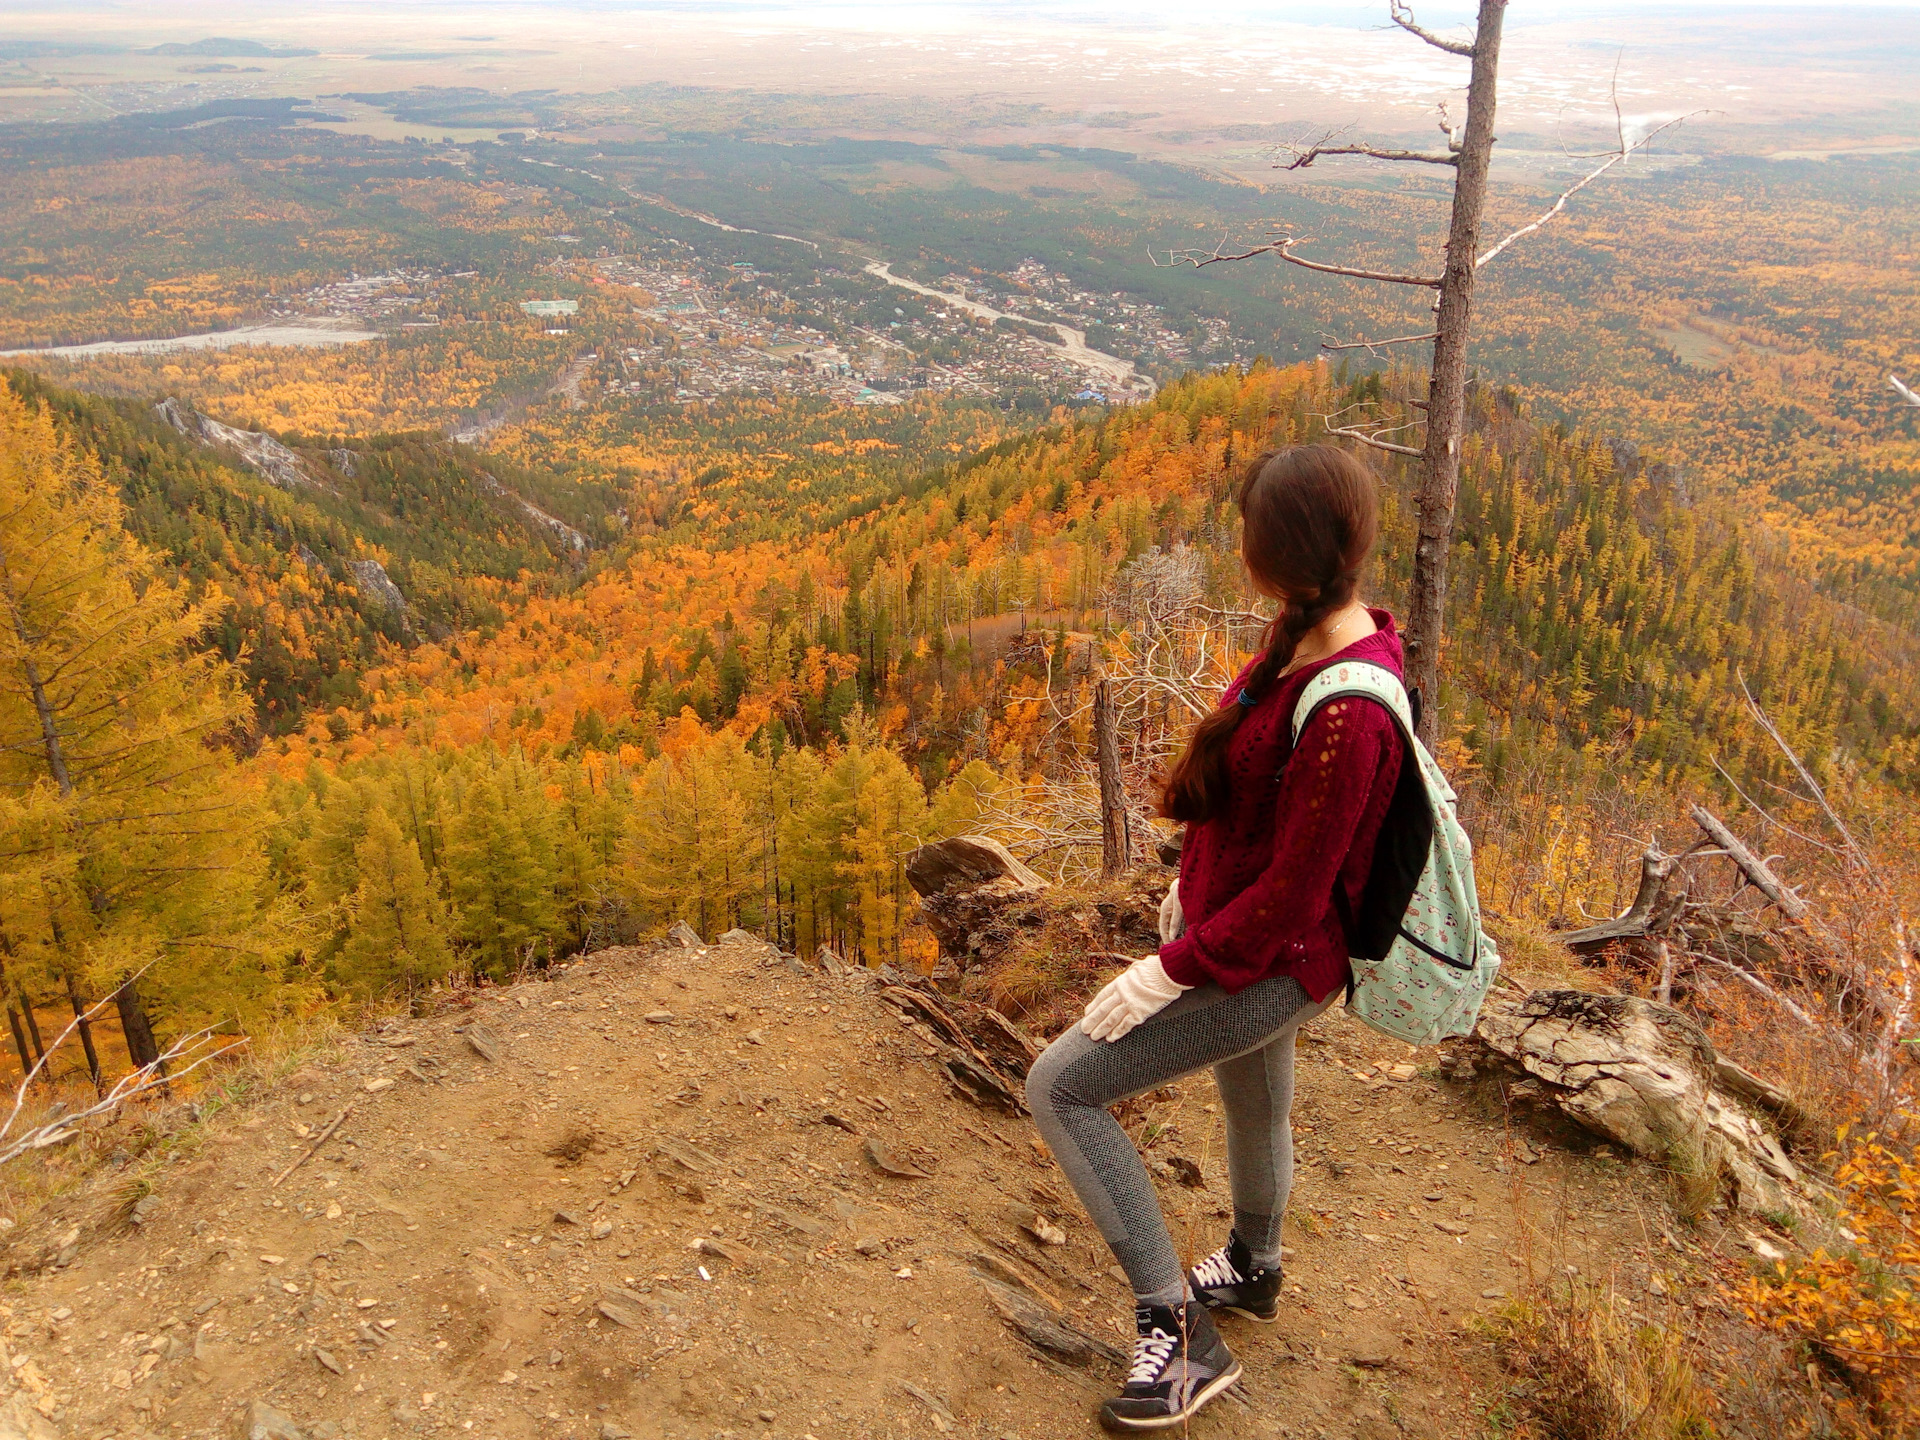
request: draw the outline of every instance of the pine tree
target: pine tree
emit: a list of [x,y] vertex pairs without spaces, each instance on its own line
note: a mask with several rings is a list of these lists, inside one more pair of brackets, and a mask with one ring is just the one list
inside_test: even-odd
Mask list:
[[397,988],[411,993],[445,977],[454,963],[444,928],[444,919],[416,845],[384,809],[376,806],[366,815],[364,833],[355,853],[359,881],[349,903],[351,928],[339,962],[340,976],[357,994],[375,995]]
[[251,796],[234,782],[232,751],[217,742],[251,713],[231,665],[198,644],[222,602],[216,592],[195,606],[125,531],[120,501],[94,456],[65,442],[43,412],[0,387],[0,846],[21,941],[77,1000],[81,985],[111,990],[134,1063],[150,1063],[161,1053],[147,997],[163,1020],[181,1028],[273,1004],[274,960],[255,944],[251,916],[260,857]]
[[514,803],[511,780],[497,771],[476,774],[467,779],[461,809],[450,829],[447,864],[457,935],[466,947],[473,972],[503,978],[549,949],[555,922],[549,852],[541,836],[528,830],[528,806]]
[[635,791],[633,816],[621,868],[620,884],[641,916],[658,925],[684,919],[708,939],[736,924],[760,922],[756,900],[761,890],[763,830],[749,806],[751,760],[737,734],[723,732],[689,746],[677,755],[663,754],[650,763]]

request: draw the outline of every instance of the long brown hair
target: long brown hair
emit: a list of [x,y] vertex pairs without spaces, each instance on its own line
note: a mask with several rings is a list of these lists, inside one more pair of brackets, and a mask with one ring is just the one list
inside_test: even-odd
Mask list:
[[1243,523],[1242,555],[1258,589],[1285,602],[1267,631],[1264,648],[1238,692],[1200,722],[1163,786],[1160,807],[1166,817],[1190,823],[1205,820],[1220,810],[1229,785],[1227,755],[1230,741],[1247,709],[1289,665],[1301,640],[1327,617],[1352,602],[1360,572],[1377,536],[1377,476],[1364,462],[1345,451],[1328,445],[1308,445],[1261,453],[1247,466],[1239,497]]

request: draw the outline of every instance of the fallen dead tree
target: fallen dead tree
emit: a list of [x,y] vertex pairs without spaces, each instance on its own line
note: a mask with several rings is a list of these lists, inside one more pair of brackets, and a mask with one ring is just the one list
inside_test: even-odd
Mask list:
[[[1796,1025],[1824,1036],[1888,1084],[1914,1014],[1914,992],[1920,961],[1906,927],[1894,924],[1889,965],[1876,969],[1834,935],[1774,867],[1777,858],[1761,854],[1707,808],[1694,803],[1688,810],[1702,837],[1679,854],[1666,853],[1655,841],[1644,850],[1635,900],[1621,915],[1560,934],[1560,941],[1589,962],[1612,962],[1647,977],[1653,998],[1663,1003],[1709,1000],[1716,985],[1730,982],[1759,997]],[[1732,883],[1718,892],[1705,867],[1716,860],[1732,865]],[[1782,1096],[1775,1112],[1786,1113]]]
[[1817,1207],[1816,1189],[1795,1165],[1762,1115],[1765,1097],[1790,1104],[1762,1080],[1722,1061],[1697,1023],[1674,1007],[1631,995],[1602,995],[1573,990],[1538,990],[1522,995],[1506,990],[1490,997],[1472,1036],[1453,1045],[1447,1071],[1457,1080],[1492,1071],[1509,1103],[1550,1111],[1668,1170],[1702,1197],[1723,1190],[1735,1208],[1755,1214],[1811,1216]]

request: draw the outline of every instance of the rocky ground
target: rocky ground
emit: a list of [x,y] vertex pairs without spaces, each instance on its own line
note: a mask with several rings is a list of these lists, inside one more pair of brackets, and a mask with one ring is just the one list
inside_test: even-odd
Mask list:
[[[217,1109],[139,1159],[76,1188],[9,1233],[2,1437],[338,1436],[633,1437],[637,1440],[824,1440],[942,1434],[1028,1439],[1085,1433],[1131,1336],[1129,1300],[1104,1248],[1024,1118],[974,1105],[935,1064],[929,1034],[880,1001],[874,977],[807,971],[761,944],[663,945],[601,952],[539,980],[487,991],[423,1019],[394,1021],[312,1057],[287,1080]],[[1671,1323],[1717,1306],[1646,1167],[1512,1130],[1486,1097],[1438,1078],[1432,1052],[1413,1053],[1361,1028],[1336,1007],[1304,1035],[1299,1109],[1300,1177],[1288,1226],[1290,1303],[1277,1327],[1226,1324],[1247,1379],[1191,1427],[1198,1435],[1324,1437],[1475,1435],[1506,1380],[1476,1325],[1530,1277],[1571,1266],[1615,1285],[1631,1310]],[[1228,1217],[1221,1128],[1210,1081],[1199,1079],[1131,1104],[1124,1117],[1149,1154],[1180,1244],[1197,1257],[1221,1242]]]

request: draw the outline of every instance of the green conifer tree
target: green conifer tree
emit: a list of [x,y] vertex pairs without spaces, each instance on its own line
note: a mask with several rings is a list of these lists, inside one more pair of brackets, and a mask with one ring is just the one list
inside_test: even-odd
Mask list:
[[350,901],[351,927],[339,961],[340,977],[358,994],[369,996],[400,988],[409,994],[446,977],[454,962],[445,932],[443,910],[434,894],[417,847],[385,809],[377,806],[366,814],[365,830],[356,852],[358,883]]

